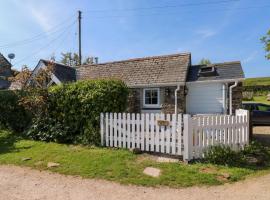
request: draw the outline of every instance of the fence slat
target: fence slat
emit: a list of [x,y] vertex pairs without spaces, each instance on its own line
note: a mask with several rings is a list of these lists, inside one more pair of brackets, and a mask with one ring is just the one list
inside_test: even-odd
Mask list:
[[126,113],[123,113],[122,118],[122,137],[123,135],[122,140],[123,148],[126,148],[126,140],[127,136],[126,138],[127,132],[127,128],[126,124],[127,126],[126,121]]
[[130,130],[131,126],[130,115],[130,113],[127,113],[127,122],[126,120],[127,124],[127,148],[131,148],[131,134]]
[[135,126],[136,121],[135,120],[135,115],[133,112],[131,116],[131,122],[132,126],[131,129],[132,127],[131,134],[132,138],[131,136],[132,145],[131,148],[134,149],[135,147],[135,137],[136,133]]
[[[165,127],[163,126],[161,126],[161,133],[160,137],[161,139],[160,138],[161,153],[165,153]],[[159,115],[161,116],[161,120],[165,120],[165,115],[163,114]]]
[[[108,123],[109,119],[108,114],[107,112],[105,115],[105,145],[108,146],[109,146],[109,121]],[[103,140],[104,142],[104,139]]]
[[140,138],[141,150],[144,151],[145,149],[145,115],[143,114],[141,114],[141,128],[140,133],[141,131]]
[[159,116],[160,116],[159,114],[155,114],[154,130],[156,131],[154,131],[155,135],[155,152],[160,152],[160,135],[159,126],[157,124],[157,120],[161,119],[160,118]]
[[151,145],[151,149],[150,149],[153,153],[155,150],[155,129],[154,131],[155,125],[155,115],[152,113],[151,112],[150,119],[151,132],[150,139],[151,137],[150,141]]
[[101,140],[101,144],[103,147],[104,143],[104,115],[102,112],[100,115],[100,126]]
[[168,155],[170,153],[171,145],[171,120],[170,116],[172,115],[168,114],[166,116],[166,120],[169,121],[169,125],[167,127],[166,125],[165,137],[165,141],[166,147],[165,151]]
[[177,138],[179,133],[177,132],[176,121],[176,116],[174,113],[172,116],[172,120],[171,124],[172,122],[171,137],[171,144],[172,154],[175,155],[176,153],[176,138]]
[[140,115],[141,114],[137,113],[136,118],[136,148],[139,148],[140,150],[140,134],[141,130],[140,132],[141,126],[141,122]]
[[149,136],[150,132],[149,127],[150,129],[149,124],[149,115],[148,112],[145,116],[146,127],[145,128],[146,131],[145,136],[145,144],[146,142],[145,150],[148,151],[149,151],[149,144],[150,140],[149,142],[150,137]]
[[177,119],[176,118],[177,122],[177,136],[178,134],[177,139],[177,155],[182,155],[182,149],[183,145],[182,136],[183,132],[182,131],[182,116],[183,115],[180,114],[176,115]]

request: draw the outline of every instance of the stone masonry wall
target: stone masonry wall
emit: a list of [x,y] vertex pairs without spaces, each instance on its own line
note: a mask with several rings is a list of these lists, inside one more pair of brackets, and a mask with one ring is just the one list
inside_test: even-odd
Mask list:
[[[234,114],[235,112],[235,110],[241,108],[242,106],[242,94],[243,88],[242,83],[238,83],[238,84],[234,89],[233,87],[232,94],[232,110]],[[233,83],[228,85],[230,87],[232,85],[233,85]],[[229,95],[229,91],[228,94]],[[228,97],[229,100],[229,96]]]
[[[174,92],[177,87],[173,87],[160,87],[160,96],[161,112],[167,114],[173,114],[175,110],[175,96]],[[136,113],[140,113],[143,108],[143,88],[138,88],[134,89],[130,89],[130,93],[128,99],[128,105],[127,112]],[[185,111],[185,101],[184,86],[181,86],[177,96],[178,100],[178,112],[180,113],[184,113]]]

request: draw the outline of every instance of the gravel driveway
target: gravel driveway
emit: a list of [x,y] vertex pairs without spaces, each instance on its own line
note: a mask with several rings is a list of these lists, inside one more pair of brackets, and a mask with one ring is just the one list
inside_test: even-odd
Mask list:
[[107,181],[87,179],[82,179],[78,177],[65,176],[48,172],[42,172],[25,168],[10,166],[0,166],[0,200],[39,200],[93,200],[134,200],[132,199],[141,200],[179,199],[190,200],[215,200],[226,199],[233,200],[270,200],[270,175],[268,175],[256,178],[251,178],[247,180],[233,184],[227,184],[222,186],[208,187],[195,187],[179,189],[159,188],[146,188],[142,187],[121,185]]

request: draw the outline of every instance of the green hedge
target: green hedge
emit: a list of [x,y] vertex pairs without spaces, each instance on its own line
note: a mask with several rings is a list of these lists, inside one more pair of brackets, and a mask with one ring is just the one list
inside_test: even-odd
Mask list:
[[127,105],[128,89],[126,85],[121,80],[89,80],[87,81],[80,81],[75,83],[56,86],[49,89],[48,110],[48,114],[41,119],[35,119],[32,127],[28,133],[32,138],[36,139],[69,143],[91,144],[98,145],[100,141],[99,126],[100,112],[121,112],[125,111]]
[[31,114],[26,111],[23,107],[23,106],[19,105],[19,99],[23,94],[22,92],[16,91],[2,90],[4,91],[0,91],[0,125],[4,128],[8,128],[12,130],[17,132],[21,132],[25,130],[30,124],[32,119]]

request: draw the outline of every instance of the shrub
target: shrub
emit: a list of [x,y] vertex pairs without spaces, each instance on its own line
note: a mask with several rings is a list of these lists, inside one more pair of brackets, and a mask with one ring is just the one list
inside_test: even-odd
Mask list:
[[80,81],[75,83],[56,86],[49,89],[48,104],[48,111],[46,116],[42,116],[47,119],[37,119],[30,130],[28,131],[28,135],[33,138],[49,141],[70,142],[74,143],[91,144],[97,145],[100,143],[99,122],[101,112],[121,112],[125,111],[127,105],[128,89],[126,85],[120,80],[109,80],[96,80]]
[[221,146],[213,146],[209,147],[205,154],[205,160],[213,164],[223,165],[236,166],[240,165],[244,163],[244,159],[243,158],[239,153],[234,151],[229,147],[220,145]]
[[246,101],[252,101],[254,97],[254,92],[250,91],[245,91],[241,94],[243,94],[243,100]]
[[26,95],[22,92],[16,91],[0,91],[0,110],[1,112],[0,117],[0,121],[1,127],[10,129],[17,132],[20,132],[24,130],[30,125],[32,117],[30,113],[25,110],[24,107],[19,104],[20,97]]
[[235,166],[244,166],[249,167],[253,165],[260,165],[260,166],[264,165],[270,160],[270,156],[267,148],[255,141],[252,141],[250,144],[245,146],[243,150],[237,152],[232,150],[230,147],[226,146],[212,146],[206,151],[204,161],[214,164],[222,165]]

